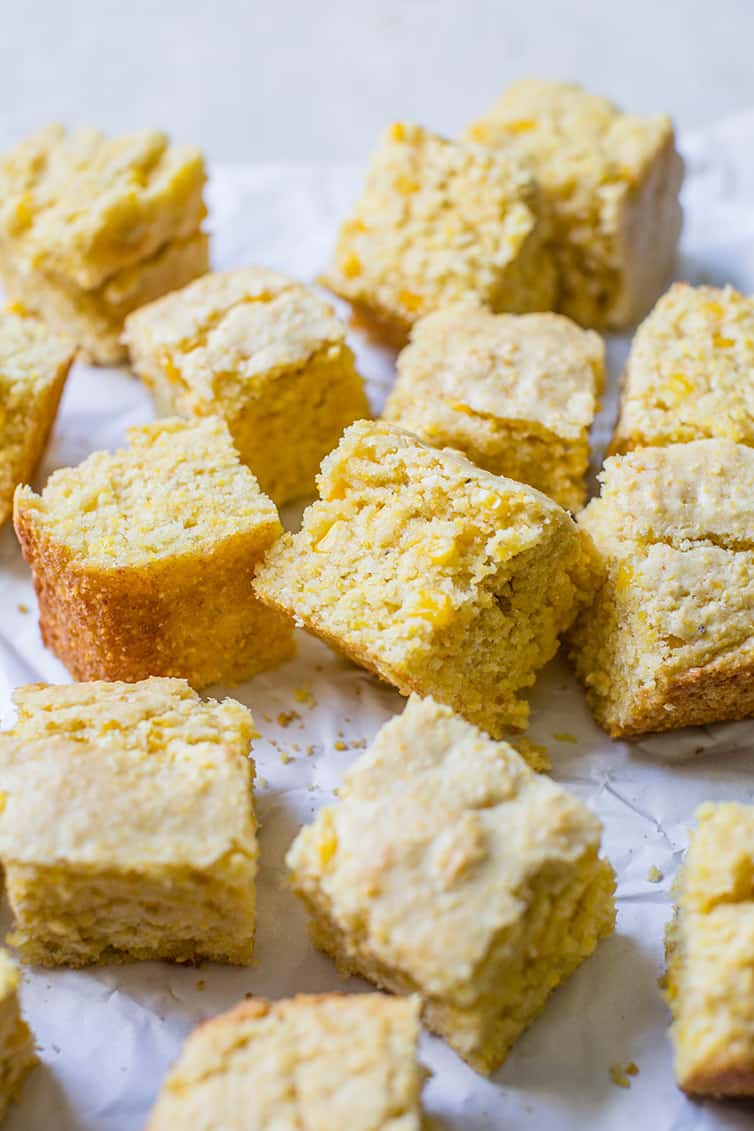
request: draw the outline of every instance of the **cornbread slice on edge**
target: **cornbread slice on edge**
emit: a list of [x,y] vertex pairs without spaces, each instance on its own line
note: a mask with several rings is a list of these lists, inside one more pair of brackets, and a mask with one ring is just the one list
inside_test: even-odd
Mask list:
[[496,315],[487,310],[460,304],[429,315],[414,325],[409,345],[398,355],[398,378],[385,406],[383,417],[415,433],[435,447],[454,447],[485,470],[533,485],[572,511],[583,505],[589,457],[589,432],[605,380],[605,345],[595,333],[581,329],[568,319],[555,314]]
[[667,996],[673,1020],[670,1032],[675,1051],[675,1070],[678,1086],[691,1095],[754,1096],[754,806],[731,803],[706,804],[697,809],[698,828],[691,833],[687,855],[676,884],[676,909],[666,935],[667,963]]
[[496,310],[519,312],[551,309],[555,292],[554,268],[544,243],[548,228],[537,183],[523,166],[497,153],[437,136],[415,125],[396,122],[385,131],[371,160],[362,195],[340,230],[333,263],[323,282],[348,301],[394,343],[402,345],[412,324],[420,317],[448,303],[470,296]]
[[683,177],[683,162],[677,152],[672,124],[666,115],[644,118],[622,112],[605,99],[588,93],[576,84],[526,79],[513,84],[487,114],[467,128],[465,138],[522,161],[537,176],[550,212],[553,232],[551,249],[558,272],[558,294],[555,308],[586,327],[619,329],[635,323],[649,308],[671,277],[682,220],[679,195]]
[[623,377],[620,413],[610,451],[619,454],[642,446],[659,446],[713,437],[725,438],[750,445],[754,444],[754,298],[746,297],[729,287],[693,286],[677,282],[661,298],[635,335]]
[[150,675],[181,676],[198,688],[215,682],[236,683],[285,660],[294,651],[290,622],[255,599],[251,584],[254,567],[282,530],[275,505],[261,492],[251,472],[240,463],[224,422],[213,416],[193,424],[175,419],[128,430],[130,446],[114,453],[96,452],[77,467],[54,471],[41,495],[24,486],[16,492],[14,521],[23,552],[33,571],[43,639],[77,679],[121,679],[135,682]]
[[6,951],[0,949],[0,1120],[4,1116],[11,1102],[17,1098],[24,1079],[37,1063],[33,1035],[21,1015],[18,998],[19,974],[18,968]]
[[429,448],[411,435],[387,423],[361,421],[348,428],[338,448],[324,460],[318,482],[321,498],[305,511],[300,533],[285,536],[269,551],[253,582],[259,597],[397,687],[401,693],[431,694],[495,735],[506,726],[525,727],[529,708],[520,695],[556,651],[558,638],[596,587],[595,560],[590,540],[562,508],[535,490],[479,469],[458,453]]
[[193,419],[215,414],[225,419],[242,460],[251,467],[261,487],[279,505],[314,492],[315,477],[323,457],[335,447],[345,427],[356,419],[371,415],[363,385],[345,338],[345,328],[328,303],[302,285],[278,273],[261,268],[246,268],[204,276],[184,289],[146,306],[127,319],[125,337],[135,370],[153,394],[159,412]]
[[581,513],[579,524],[590,533],[604,562],[604,579],[592,606],[582,612],[570,634],[571,654],[596,720],[615,738],[754,715],[754,450],[725,439],[708,439],[661,448],[646,448],[608,459],[601,475],[602,493]]
[[382,727],[369,751],[353,764],[338,792],[339,800],[300,832],[287,857],[294,889],[310,910],[313,942],[335,958],[343,972],[361,974],[392,992],[421,994],[424,1021],[477,1070],[488,1074],[501,1064],[517,1037],[542,1009],[551,991],[593,951],[599,939],[613,931],[615,878],[611,866],[599,856],[601,824],[586,807],[545,776],[535,774],[509,744],[496,742],[433,700],[412,696],[402,715]]
[[71,344],[51,334],[45,326],[19,309],[0,310],[0,526],[11,516],[15,487],[31,478],[43,453],[53,426],[64,387],[74,356]]
[[190,1035],[157,1100],[145,1131],[169,1131],[189,1125],[196,1131],[249,1131],[300,1131],[305,1128],[333,1131],[419,1131],[422,1127],[421,1093],[425,1072],[415,1059],[419,1032],[418,1003],[411,999],[395,999],[378,994],[299,996],[274,1003],[253,999],[203,1024]]
[[184,962],[208,959],[241,964],[251,963],[254,936],[257,847],[252,791],[254,766],[248,754],[254,733],[251,712],[233,700],[203,702],[184,680],[152,678],[136,684],[95,682],[67,685],[32,685],[15,691],[19,718],[13,730],[0,734],[0,789],[4,798],[0,819],[0,858],[15,925],[9,939],[27,962],[48,966],[163,958]]

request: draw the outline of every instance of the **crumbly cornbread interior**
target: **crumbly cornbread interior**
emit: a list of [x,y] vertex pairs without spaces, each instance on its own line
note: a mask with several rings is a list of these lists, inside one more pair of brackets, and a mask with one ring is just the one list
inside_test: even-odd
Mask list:
[[413,327],[410,344],[398,355],[397,380],[385,406],[384,416],[438,447],[455,447],[484,469],[532,485],[574,511],[584,502],[584,478],[589,462],[588,434],[604,384],[604,344],[596,334],[579,328],[567,318],[552,314],[497,315],[483,308],[460,304],[429,315]]
[[558,638],[593,585],[591,548],[570,517],[551,500],[523,485],[488,474],[455,452],[434,450],[407,433],[384,422],[357,422],[347,430],[337,450],[325,459],[318,482],[321,499],[307,508],[299,534],[283,536],[269,551],[254,580],[260,598],[298,618],[304,625],[406,692],[414,690],[433,695],[494,734],[506,725],[522,727],[529,709],[519,693],[533,683],[537,671],[556,651]]
[[421,1131],[420,1095],[425,1073],[415,1060],[419,1026],[417,1002],[372,994],[353,995],[298,996],[272,1004],[261,1000],[249,1001],[199,1027],[191,1035],[166,1081],[148,1123],[148,1131],[162,1131],[189,1124],[198,1131],[213,1131],[220,1123],[226,1131],[297,1131],[324,1127],[329,1131]]
[[691,1094],[754,1095],[754,807],[735,803],[705,804],[697,810],[698,828],[692,832],[687,856],[676,885],[677,910],[667,933],[668,968],[667,995],[673,1018],[671,1034],[674,1043],[676,1077],[680,1086]]
[[18,997],[19,975],[18,968],[6,951],[0,949],[0,1119],[4,1115],[11,1101],[16,1097],[22,1081],[37,1062],[33,1035],[20,1014]]
[[0,854],[15,925],[10,939],[28,963],[80,966],[94,962],[164,957],[187,962],[201,957],[248,964],[253,949],[257,848],[252,795],[253,765],[248,755],[254,723],[248,710],[232,700],[203,702],[184,680],[152,678],[136,684],[93,682],[68,685],[32,685],[15,692],[19,715],[14,729],[0,735]]
[[539,1012],[553,988],[591,953],[600,937],[613,930],[613,869],[599,857],[600,822],[579,802],[546,777],[533,773],[509,744],[496,742],[436,702],[412,696],[402,715],[383,726],[369,751],[355,762],[338,791],[339,800],[299,834],[287,857],[294,887],[310,908],[314,943],[334,956],[343,970],[362,974],[392,991],[421,993],[425,1020],[477,1069],[487,1073],[502,1063],[513,1041]]

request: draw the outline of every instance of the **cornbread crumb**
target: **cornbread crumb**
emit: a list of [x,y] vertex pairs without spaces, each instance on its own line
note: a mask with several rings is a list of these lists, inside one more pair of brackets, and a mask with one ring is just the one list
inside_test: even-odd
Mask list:
[[71,345],[51,333],[36,319],[16,310],[0,311],[0,527],[11,516],[15,487],[31,478],[45,449],[57,412],[63,390],[74,356]]
[[554,314],[498,315],[466,304],[460,304],[428,315],[413,327],[410,344],[398,356],[398,378],[385,406],[384,417],[438,447],[454,447],[485,470],[532,485],[574,511],[583,505],[589,456],[589,432],[604,383],[604,343],[594,332],[582,330],[568,319]]
[[253,765],[248,752],[254,732],[251,713],[233,700],[203,702],[184,680],[152,678],[136,684],[92,682],[67,685],[31,685],[14,692],[19,715],[13,730],[0,734],[0,781],[6,800],[0,816],[0,856],[15,926],[9,939],[26,962],[48,966],[163,958],[186,962],[204,958],[243,964],[251,962],[254,934],[257,846],[252,795]]
[[675,1075],[680,1088],[692,1095],[754,1096],[754,888],[754,806],[731,803],[706,804],[696,810],[697,828],[691,832],[687,856],[675,885],[676,909],[666,935],[667,971],[667,998],[673,1018],[670,1032],[675,1051]]
[[254,598],[250,580],[256,563],[282,530],[274,503],[261,493],[251,472],[240,464],[224,423],[215,417],[191,424],[175,419],[128,430],[130,446],[115,453],[97,452],[77,467],[55,471],[40,496],[24,486],[15,493],[15,524],[23,552],[33,571],[43,639],[77,679],[101,678],[134,681],[153,675],[185,676],[196,688],[215,682],[238,682],[289,657],[293,647],[291,629],[285,618],[268,610]]
[[558,742],[570,744],[578,744],[578,738],[574,735],[568,732],[557,732],[553,734],[553,738]]
[[513,1042],[540,1011],[552,989],[593,951],[599,939],[613,930],[615,877],[609,864],[599,857],[601,823],[578,801],[546,777],[533,773],[509,745],[491,739],[435,701],[412,696],[402,715],[383,726],[369,750],[354,763],[338,791],[339,800],[300,832],[287,857],[294,889],[310,909],[313,942],[335,958],[343,972],[362,975],[393,992],[421,994],[425,1022],[478,1070],[489,1073],[502,1063]]
[[284,712],[280,712],[277,717],[277,724],[282,728],[286,728],[293,722],[301,718],[300,714],[295,709]]
[[571,632],[571,652],[596,720],[615,738],[754,715],[754,640],[751,617],[754,584],[754,450],[725,439],[709,439],[665,447],[645,448],[607,460],[601,476],[602,492],[581,514],[580,523],[591,535],[604,563],[603,581],[592,606],[584,611]]
[[533,741],[522,735],[512,740],[511,745],[517,752],[535,772],[549,772],[553,767],[546,747],[542,744]]
[[225,419],[242,460],[250,466],[262,488],[278,505],[313,493],[315,476],[322,458],[336,445],[345,427],[356,419],[370,415],[362,381],[356,370],[353,354],[345,341],[345,328],[327,302],[300,284],[278,273],[258,267],[211,274],[137,311],[127,319],[125,335],[134,368],[152,393],[159,413],[194,419],[215,414]]
[[456,452],[434,450],[407,433],[384,422],[357,422],[347,430],[338,448],[324,460],[318,482],[321,499],[306,509],[300,534],[285,535],[268,554],[253,583],[260,599],[300,620],[304,626],[408,694],[412,690],[432,695],[495,735],[507,725],[523,729],[529,711],[520,693],[534,682],[537,670],[555,653],[558,637],[590,594],[595,581],[591,544],[564,510],[532,488],[482,471]]
[[190,1126],[198,1131],[222,1126],[223,1131],[289,1131],[313,1127],[336,1131],[421,1131],[421,1093],[425,1073],[415,1059],[419,1032],[418,1007],[414,1000],[388,998],[379,994],[300,996],[272,1004],[246,995],[246,1002],[193,1030],[165,1082],[148,1123],[147,1131],[167,1131]]
[[650,883],[660,883],[664,878],[664,872],[656,865],[652,865],[648,871],[647,878]]
[[447,140],[414,125],[396,122],[385,131],[371,161],[363,192],[350,217],[340,228],[333,264],[324,282],[336,293],[353,303],[359,313],[373,320],[389,338],[402,345],[413,322],[435,309],[468,297],[501,311],[550,310],[554,294],[554,271],[543,241],[547,233],[538,186],[524,167],[506,157],[474,146]]
[[467,139],[521,161],[535,173],[550,211],[553,231],[551,250],[556,264],[558,292],[554,308],[586,327],[619,329],[634,323],[648,310],[671,276],[682,219],[679,197],[684,165],[676,150],[672,124],[665,114],[647,119],[623,113],[605,99],[588,93],[574,83],[523,80],[513,84],[488,113],[465,130]]
[[616,1086],[626,1089],[630,1088],[631,1082],[629,1078],[628,1067],[619,1063],[615,1063],[610,1066],[609,1074],[612,1081]]
[[18,998],[19,974],[18,968],[6,951],[0,949],[0,1120],[4,1116],[11,1102],[17,1097],[24,1079],[38,1061],[35,1051],[33,1036],[21,1015]]
[[18,611],[22,614],[28,614],[30,610],[28,606],[25,603],[19,602],[17,606]]

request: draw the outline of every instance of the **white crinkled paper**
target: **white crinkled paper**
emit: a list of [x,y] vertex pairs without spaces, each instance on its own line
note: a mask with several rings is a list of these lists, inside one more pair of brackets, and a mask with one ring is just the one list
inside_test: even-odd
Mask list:
[[[604,847],[619,876],[617,933],[559,990],[495,1076],[487,1081],[468,1069],[440,1040],[424,1036],[420,1054],[433,1073],[424,1096],[438,1129],[569,1131],[673,1131],[751,1128],[754,1109],[736,1104],[690,1103],[673,1086],[666,1011],[656,983],[663,970],[663,929],[670,912],[669,893],[695,806],[706,799],[754,799],[754,723],[725,724],[647,739],[632,746],[609,741],[592,723],[578,685],[563,663],[556,661],[543,673],[532,696],[531,738],[549,748],[555,777],[596,809],[605,824]],[[264,737],[255,743],[261,841],[256,962],[249,970],[209,965],[196,969],[154,963],[74,972],[26,970],[22,1004],[38,1039],[41,1060],[7,1122],[7,1131],[134,1131],[141,1128],[166,1070],[190,1027],[251,993],[275,998],[299,991],[364,990],[365,982],[340,980],[330,961],[310,948],[303,911],[285,885],[284,854],[299,827],[330,797],[343,772],[385,720],[402,709],[400,696],[301,633],[298,656],[283,668],[236,689],[210,688],[214,696],[229,692],[249,706]],[[267,165],[216,168],[210,192],[215,267],[263,263],[311,281],[327,261],[339,218],[346,213],[360,182],[360,171],[350,167]],[[685,139],[688,169],[681,277],[754,290],[754,115],[747,114]],[[126,426],[151,418],[150,400],[128,372],[76,366],[67,387],[58,424],[38,482],[55,467],[77,463],[92,450],[118,446]],[[10,527],[0,533],[0,722],[11,722],[11,688],[30,681],[66,681],[67,671],[40,644],[32,585]],[[376,409],[391,381],[392,356],[353,339]],[[610,341],[611,392],[594,436],[603,444],[614,412],[616,377],[626,353],[626,340]],[[611,1082],[610,1067],[634,1061],[640,1070],[626,1090]],[[659,883],[648,878],[654,868],[664,875]]]

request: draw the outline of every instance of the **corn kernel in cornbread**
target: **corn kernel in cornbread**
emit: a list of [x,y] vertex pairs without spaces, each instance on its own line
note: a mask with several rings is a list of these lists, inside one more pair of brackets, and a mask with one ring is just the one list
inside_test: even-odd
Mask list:
[[293,651],[290,623],[255,600],[251,584],[254,567],[282,530],[274,504],[260,490],[251,472],[240,463],[224,422],[214,416],[194,423],[174,419],[129,430],[130,447],[114,453],[96,452],[79,466],[54,472],[40,496],[25,486],[16,492],[14,520],[21,546],[34,574],[43,639],[77,679],[120,679],[134,682],[150,675],[180,676],[198,688],[214,682],[238,682],[283,660]]
[[0,526],[11,516],[13,501],[13,494],[17,485],[28,481],[33,474],[43,453],[54,422],[65,383],[73,358],[71,344],[51,334],[38,320],[10,309],[0,313]]
[[582,330],[567,318],[551,314],[505,315],[460,304],[429,315],[413,327],[410,344],[398,356],[398,377],[383,416],[437,447],[451,446],[488,471],[533,485],[573,511],[583,505],[589,456],[589,431],[604,382],[604,343],[594,332]]
[[183,961],[209,959],[244,964],[251,962],[255,919],[256,830],[252,798],[253,764],[248,755],[254,725],[249,711],[233,700],[205,702],[182,680],[152,678],[137,684],[93,682],[69,685],[30,685],[14,693],[20,716],[14,729],[0,735],[0,786],[4,801],[0,819],[0,854],[15,927],[9,939],[27,962],[53,966],[161,958]]
[[605,565],[604,580],[592,606],[582,613],[572,631],[572,654],[596,720],[615,738],[754,715],[754,474],[754,449],[722,439],[709,439],[662,448],[646,448],[608,459],[601,476],[603,494],[588,505],[578,521],[592,536]]
[[6,951],[0,949],[0,1121],[5,1114],[11,1102],[17,1098],[23,1080],[37,1062],[33,1037],[20,1012],[18,996],[19,978],[18,968]]
[[385,132],[370,164],[363,193],[348,220],[341,227],[332,267],[325,281],[332,290],[354,304],[394,340],[402,344],[416,319],[446,304],[470,297],[495,309],[519,312],[551,309],[554,293],[554,271],[543,242],[547,231],[538,186],[524,167],[501,155],[439,137],[415,125],[396,123]]
[[256,267],[209,275],[135,313],[127,320],[125,336],[135,370],[152,392],[159,412],[193,418],[214,414],[225,418],[242,460],[250,466],[262,488],[278,505],[314,492],[314,480],[322,458],[335,447],[345,427],[355,419],[369,416],[369,405],[341,324],[330,305],[305,287],[278,273]]
[[610,450],[621,453],[642,446],[664,445],[712,437],[724,437],[740,443],[754,445],[754,299],[742,295],[729,287],[693,286],[678,282],[661,298],[635,335],[624,374],[620,415]]
[[147,1125],[147,1131],[173,1131],[186,1126],[201,1131],[305,1131],[421,1131],[421,1091],[425,1072],[415,1060],[419,1029],[417,1002],[377,994],[300,996],[274,1003],[253,999],[199,1026],[189,1037],[173,1069],[167,1077]]
[[585,806],[545,776],[534,773],[508,744],[494,741],[435,701],[412,696],[402,715],[383,726],[370,749],[352,767],[338,791],[338,801],[301,832],[287,855],[294,888],[310,909],[314,943],[335,957],[342,970],[360,974],[396,993],[420,993],[425,1021],[479,1071],[490,1072],[502,1063],[517,1037],[542,1009],[551,991],[593,951],[599,940],[614,929],[614,875],[611,866],[599,856],[601,825]]
[[676,884],[676,911],[668,930],[666,944],[668,963],[667,994],[673,1020],[671,1034],[675,1050],[675,1070],[678,1086],[691,1095],[754,1096],[754,806],[731,803],[707,803],[697,810],[698,829],[692,831],[686,859]]
[[555,654],[558,639],[592,591],[594,562],[589,540],[560,506],[527,486],[486,473],[457,452],[434,450],[391,424],[362,421],[348,428],[338,448],[324,460],[318,482],[321,498],[305,511],[301,532],[285,536],[270,550],[254,581],[259,596],[394,685],[403,693],[430,694],[495,735],[506,726],[525,727],[529,708],[520,693],[533,684],[537,671]]
[[679,196],[684,166],[676,150],[672,124],[664,114],[649,119],[623,113],[604,98],[591,95],[575,84],[524,79],[513,84],[489,112],[466,130],[466,138],[523,161],[537,176],[552,215],[552,249],[558,273],[558,293],[555,308],[586,327],[619,328],[635,323],[653,303],[671,276],[682,219]]
[[202,156],[196,148],[170,144],[165,134],[148,130],[118,138],[105,138],[97,129],[82,129],[69,133],[61,126],[51,126],[28,138],[0,160],[0,277],[8,293],[78,344],[92,361],[106,363],[125,360],[126,352],[120,338],[126,314],[208,270],[208,242],[200,227],[206,211],[202,195],[206,178]]

